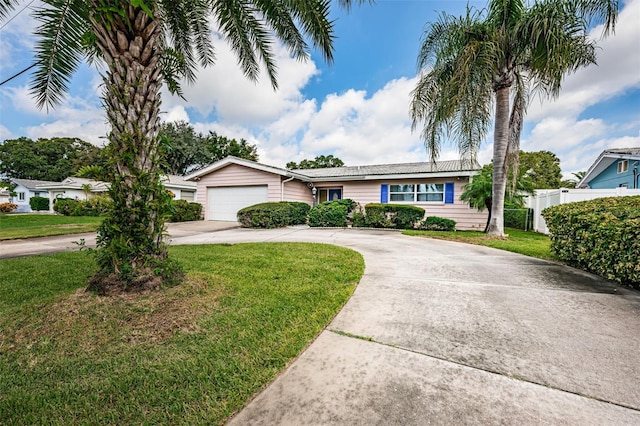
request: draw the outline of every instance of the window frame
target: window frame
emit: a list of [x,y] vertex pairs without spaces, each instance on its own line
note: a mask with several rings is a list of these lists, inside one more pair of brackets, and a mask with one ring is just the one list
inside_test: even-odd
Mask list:
[[[389,184],[388,197],[388,203],[400,203],[441,204],[445,204],[445,198],[446,186],[444,182],[437,183],[431,182],[418,182],[414,183],[399,183]],[[419,200],[419,195],[424,195],[428,196],[434,194],[441,194],[441,200],[432,201],[424,200],[426,201]],[[391,198],[395,195],[401,195],[405,196],[410,194],[412,195],[412,200],[394,200]],[[411,185],[412,189],[411,191],[394,191],[393,187],[406,187]],[[435,187],[440,190],[436,191],[420,191],[420,188],[423,184],[428,189]]]
[[618,174],[627,173],[629,169],[628,168],[628,159],[621,159],[623,160],[619,160],[617,164],[617,172]]
[[26,201],[26,193],[24,192],[19,192],[17,193],[18,201]]

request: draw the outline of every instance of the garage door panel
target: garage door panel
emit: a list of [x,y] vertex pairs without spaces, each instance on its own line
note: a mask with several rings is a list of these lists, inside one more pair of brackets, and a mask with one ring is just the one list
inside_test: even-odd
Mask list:
[[208,220],[237,221],[237,212],[241,209],[248,206],[268,201],[268,185],[261,185],[259,186],[212,187],[208,189]]

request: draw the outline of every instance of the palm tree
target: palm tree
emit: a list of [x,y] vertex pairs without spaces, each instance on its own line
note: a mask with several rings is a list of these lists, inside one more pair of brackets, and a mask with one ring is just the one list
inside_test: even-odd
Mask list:
[[[91,285],[100,291],[154,288],[177,274],[169,259],[163,237],[165,229],[163,213],[170,200],[160,183],[159,120],[161,87],[165,83],[171,92],[181,94],[179,82],[183,79],[193,83],[198,66],[211,66],[215,60],[215,50],[211,40],[211,17],[217,31],[231,46],[245,75],[256,81],[262,64],[273,87],[278,88],[273,45],[280,40],[293,56],[303,60],[309,57],[309,41],[323,54],[328,63],[332,61],[334,33],[330,13],[330,0],[282,1],[273,0],[237,1],[209,0],[43,0],[44,5],[34,12],[41,26],[37,29],[36,64],[31,87],[39,106],[48,108],[59,104],[68,89],[69,79],[83,60],[104,66],[102,99],[111,130],[108,136],[109,174],[112,178],[109,192],[115,206],[98,231],[98,272]],[[18,4],[18,0],[2,0],[0,4],[0,22],[6,19],[9,12]],[[339,5],[347,7],[365,0],[338,0]]]
[[88,198],[92,191],[92,185],[88,183],[84,184],[82,184],[81,189],[85,196],[85,200],[88,200]]
[[[484,166],[478,175],[473,176],[471,181],[463,187],[463,192],[460,196],[460,200],[468,202],[470,207],[476,208],[480,212],[487,208],[488,214],[486,225],[483,232],[487,233],[492,219],[493,181],[493,165],[489,164]],[[512,177],[514,184],[513,190],[507,190],[505,194],[505,203],[521,208],[524,204],[524,196],[534,194],[534,187],[533,183],[526,173],[519,173],[519,175]]]
[[463,158],[475,159],[480,144],[488,132],[493,112],[494,130],[493,153],[494,176],[492,190],[492,217],[488,232],[494,235],[504,235],[503,206],[509,165],[516,166],[522,124],[530,96],[536,93],[549,97],[556,97],[559,93],[563,76],[580,68],[596,62],[595,43],[587,37],[591,19],[596,18],[604,22],[603,37],[614,31],[618,8],[618,0],[545,0],[530,2],[523,0],[490,0],[487,10],[478,10],[468,7],[466,15],[457,17],[444,14],[424,32],[417,63],[421,73],[412,95],[411,114],[414,129],[422,123],[422,137],[433,160],[438,156],[443,137],[449,136],[454,139]]

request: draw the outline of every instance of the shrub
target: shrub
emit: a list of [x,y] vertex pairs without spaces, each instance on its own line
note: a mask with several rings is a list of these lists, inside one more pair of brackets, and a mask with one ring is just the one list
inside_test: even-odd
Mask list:
[[345,227],[347,223],[348,206],[343,203],[339,203],[338,201],[329,201],[318,204],[309,211],[309,225],[313,227]]
[[5,202],[6,203],[0,203],[0,212],[4,213],[8,213],[13,211],[17,209],[18,207],[18,205],[17,204]]
[[299,202],[269,202],[258,204],[241,209],[237,214],[238,221],[243,227],[260,228],[277,228],[291,225],[304,224],[306,221],[306,216],[310,207],[308,204]]
[[504,216],[504,227],[526,230],[524,231],[532,229],[533,219],[533,209],[505,205]]
[[171,212],[169,218],[169,222],[175,222],[196,221],[202,219],[202,206],[200,203],[190,202],[183,200],[171,200]]
[[113,204],[112,200],[107,195],[93,196],[87,200],[79,200],[68,198],[59,198],[54,201],[54,211],[66,216],[98,216],[105,215],[109,210]]
[[424,217],[425,211],[419,207],[410,205],[370,203],[365,206],[365,224],[372,227],[383,228],[412,229],[418,221]]
[[71,216],[78,206],[80,202],[77,200],[69,198],[57,198],[54,202],[53,210],[56,212],[66,216]]
[[626,285],[640,289],[640,264],[639,260],[640,246],[640,195],[631,197],[612,197],[559,205],[545,209],[542,214],[550,231],[551,250],[558,258],[569,264],[594,273]]
[[429,216],[424,219],[420,224],[420,229],[436,231],[455,231],[456,222],[453,220],[445,218],[434,216]]
[[29,202],[30,206],[33,211],[38,211],[49,210],[49,199],[45,197],[35,196],[30,198]]

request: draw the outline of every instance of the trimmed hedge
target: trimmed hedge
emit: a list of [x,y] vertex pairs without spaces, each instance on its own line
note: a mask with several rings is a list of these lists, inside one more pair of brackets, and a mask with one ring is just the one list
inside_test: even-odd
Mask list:
[[612,197],[559,205],[544,209],[542,214],[550,231],[551,249],[561,260],[569,264],[594,273],[628,286],[640,289],[640,195],[630,197]]
[[423,218],[425,214],[425,210],[417,206],[397,204],[391,204],[371,203],[365,205],[365,225],[370,227],[381,228],[411,229],[415,227],[415,224]]
[[445,218],[434,216],[427,216],[425,220],[421,222],[419,228],[424,230],[439,231],[455,231],[456,222],[453,220]]
[[35,196],[30,198],[29,202],[30,206],[33,211],[42,211],[49,210],[49,198],[37,196]]
[[175,222],[196,221],[202,219],[202,206],[200,203],[190,202],[183,200],[172,200],[171,205],[171,214],[168,220],[171,222]]
[[309,227],[345,227],[347,224],[347,218],[348,210],[346,205],[333,201],[326,201],[315,206],[309,211],[308,220]]
[[308,204],[301,202],[284,202],[271,202],[261,203],[241,209],[237,214],[237,219],[241,226],[253,228],[275,228],[306,223],[307,215],[310,208]]

